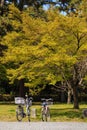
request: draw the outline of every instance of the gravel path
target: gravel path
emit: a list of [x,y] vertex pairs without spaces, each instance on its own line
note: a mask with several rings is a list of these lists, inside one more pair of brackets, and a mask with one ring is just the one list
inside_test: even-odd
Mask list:
[[27,122],[0,122],[0,130],[87,130],[87,123],[79,122],[81,123],[73,122],[29,122],[31,123]]

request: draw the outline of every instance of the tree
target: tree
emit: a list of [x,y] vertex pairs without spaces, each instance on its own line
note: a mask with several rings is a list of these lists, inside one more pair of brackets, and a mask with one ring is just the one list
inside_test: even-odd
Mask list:
[[[78,99],[78,89],[86,74],[86,70],[84,68],[86,68],[86,59],[87,47],[86,43],[87,37],[87,26],[86,22],[84,18],[77,17],[73,14],[72,17],[68,16],[64,16],[59,14],[58,10],[54,9],[49,9],[46,13],[46,19],[38,17],[31,17],[33,16],[28,14],[30,13],[25,11],[26,12],[20,13],[20,11],[16,8],[11,6],[11,9],[9,15],[12,25],[14,29],[11,33],[7,33],[7,35],[1,40],[3,40],[3,44],[8,46],[8,48],[4,54],[4,57],[2,61],[7,65],[8,70],[7,71],[10,79],[12,83],[16,80],[22,81],[22,84],[24,84],[30,87],[31,85],[31,90],[37,91],[41,90],[41,86],[43,85],[43,89],[46,84],[50,84],[54,85],[59,81],[63,82],[67,82],[72,88],[73,89],[74,103],[74,108],[79,108]],[[81,71],[78,70],[80,69]],[[84,63],[84,67],[83,66]]]
[[[86,74],[87,69],[86,66],[86,62],[84,62],[86,59],[86,54],[87,48],[86,43],[87,35],[86,31],[86,26],[87,26],[85,21],[86,20],[75,17],[66,17],[63,21],[63,18],[61,24],[62,30],[66,33],[62,35],[61,40],[61,41],[65,42],[65,46],[67,51],[66,52],[69,57],[72,56],[72,59],[74,62],[75,63],[71,62],[71,65],[68,67],[71,68],[69,72],[70,73],[72,73],[70,77],[69,81],[71,81],[71,82],[70,86],[71,85],[73,89],[74,103],[74,108],[79,108],[78,103],[78,90],[79,86],[82,81],[82,78],[83,80],[85,74]],[[67,69],[64,66],[63,64],[64,69]],[[83,55],[83,51],[84,49],[84,53]],[[64,72],[63,70],[63,74],[65,74]],[[82,68],[85,68],[85,72],[84,69]],[[86,47],[85,48],[85,49],[82,48]],[[80,72],[79,70],[80,67]],[[83,66],[84,63],[84,67]],[[65,62],[64,63],[65,65]],[[69,63],[68,64],[69,66]]]
[[[30,81],[35,76],[34,72],[31,71],[33,63],[36,58],[37,57],[33,57],[35,53],[37,50],[37,46],[40,41],[41,37],[45,31],[44,30],[45,26],[45,21],[39,18],[36,19],[31,16],[31,18],[27,12],[25,12],[21,14],[19,10],[16,7],[10,6],[9,17],[11,24],[13,28],[13,29],[12,33],[9,33],[5,36],[4,37],[2,41],[4,45],[8,46],[8,49],[6,50],[6,54],[4,53],[3,63],[5,63],[8,69],[8,74],[11,81],[14,82],[16,78],[20,83],[20,89],[21,93],[20,96],[24,96],[23,92],[22,91],[24,88],[24,82],[26,79]],[[39,84],[39,81],[36,83]],[[22,90],[21,88],[22,86]]]
[[[35,63],[34,70],[37,68],[39,73],[38,74],[39,77],[42,72],[44,76],[45,74],[45,78],[48,83],[54,84],[58,81],[62,81],[64,80],[67,79],[67,82],[69,79],[68,85],[69,83],[73,90],[74,104],[74,108],[78,109],[79,108],[78,99],[78,89],[80,84],[81,86],[81,83],[85,76],[87,71],[86,64],[86,58],[87,48],[86,44],[87,36],[87,32],[86,27],[87,25],[84,18],[83,19],[78,17],[72,16],[74,17],[60,16],[56,16],[56,14],[51,10],[52,11],[47,13],[51,14],[48,16],[48,20],[50,21],[48,24],[47,30],[48,30],[42,38],[41,42],[39,45],[40,50],[39,51],[41,52],[41,50],[47,49],[47,54],[46,52],[43,58],[41,57],[42,55],[42,53]],[[39,59],[44,59],[42,60],[43,66],[42,64],[41,69],[39,65],[35,65],[38,60],[38,63],[42,63],[41,62]],[[64,75],[67,78],[64,79]],[[66,73],[66,69],[67,71],[69,73]],[[83,66],[84,63],[84,68]],[[84,51],[84,55],[83,53]],[[40,73],[39,71],[40,69]]]

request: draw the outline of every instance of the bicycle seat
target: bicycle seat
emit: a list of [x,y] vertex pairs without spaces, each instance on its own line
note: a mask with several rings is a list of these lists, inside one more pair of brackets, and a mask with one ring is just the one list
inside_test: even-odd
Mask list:
[[46,107],[44,106],[47,106],[47,104],[48,103],[44,102],[43,101],[42,106]]

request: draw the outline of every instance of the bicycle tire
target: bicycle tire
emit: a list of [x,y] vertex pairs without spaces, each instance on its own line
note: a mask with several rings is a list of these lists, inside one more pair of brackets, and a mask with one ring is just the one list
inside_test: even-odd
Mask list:
[[50,121],[50,109],[48,108],[46,115],[47,121]]
[[46,122],[50,120],[50,111],[48,107],[48,109],[45,113],[45,110],[42,111],[42,121],[46,121]]
[[47,123],[47,114],[45,108],[42,112],[42,121],[46,121]]
[[30,123],[30,115],[28,115],[28,120]]
[[22,121],[23,117],[23,108],[20,106],[18,106],[16,110],[16,118],[18,121]]
[[30,111],[29,106],[27,110],[28,121],[30,122]]
[[47,121],[46,114],[42,114],[42,119],[43,123],[45,121]]

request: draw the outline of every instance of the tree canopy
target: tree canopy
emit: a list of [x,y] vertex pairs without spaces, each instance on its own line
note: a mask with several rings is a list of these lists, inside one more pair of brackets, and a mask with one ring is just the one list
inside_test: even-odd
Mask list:
[[[4,15],[1,15],[0,24],[1,24],[0,29],[1,36],[0,39],[0,45],[5,47],[4,51],[2,48],[2,57],[0,57],[0,60],[2,63],[6,68],[8,77],[11,83],[15,83],[15,80],[21,81],[21,79],[24,83],[24,85],[29,87],[30,89],[30,93],[34,94],[34,95],[39,93],[47,84],[51,84],[54,85],[58,82],[68,82],[72,88],[73,89],[74,103],[74,108],[79,108],[78,103],[78,89],[81,84],[85,79],[86,81],[87,74],[86,76],[87,70],[87,42],[86,44],[87,38],[87,28],[86,13],[84,9],[85,3],[84,5],[85,0],[80,4],[79,1],[69,1],[67,0],[66,3],[63,1],[58,1],[58,2],[63,4],[68,7],[70,4],[74,2],[74,7],[75,6],[79,4],[79,10],[76,9],[76,8],[72,11],[70,11],[70,15],[65,15],[61,14],[59,10],[55,7],[56,8],[51,8],[46,11],[41,9],[39,13],[32,7],[30,7],[23,11],[19,10],[14,4],[9,5],[7,9],[8,11],[8,15],[5,11]],[[79,12],[76,14],[77,10]]]

